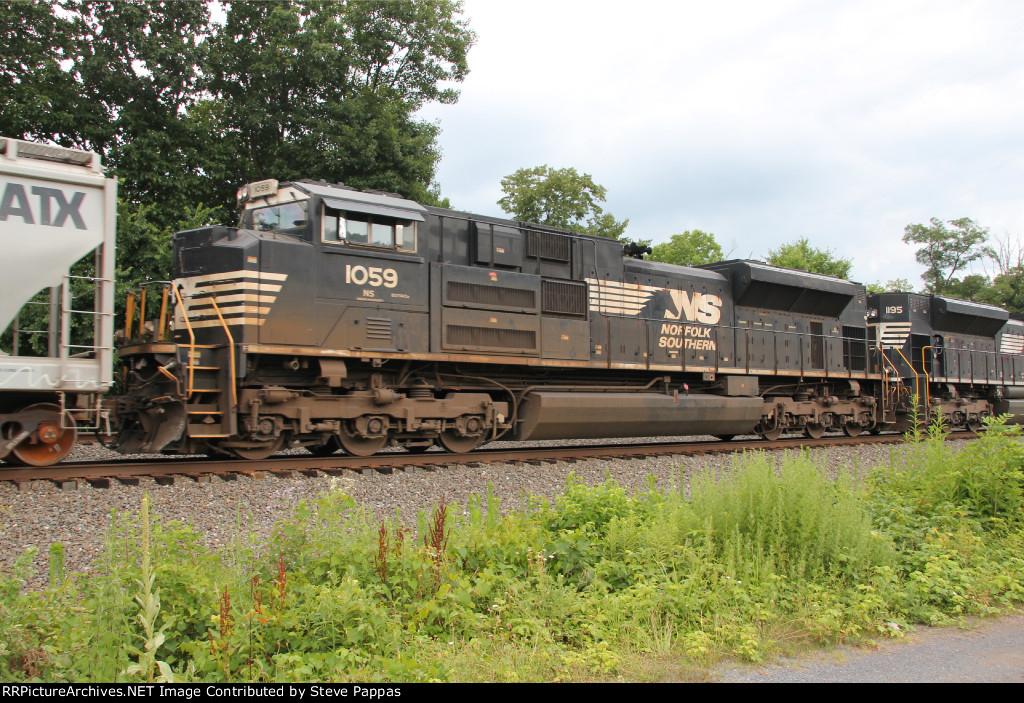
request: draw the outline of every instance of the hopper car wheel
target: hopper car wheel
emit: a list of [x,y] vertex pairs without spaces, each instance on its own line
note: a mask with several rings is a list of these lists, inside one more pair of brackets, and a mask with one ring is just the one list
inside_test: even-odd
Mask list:
[[965,425],[966,429],[971,432],[978,433],[981,429],[983,423],[979,420],[968,420]]
[[825,434],[825,425],[818,423],[807,423],[804,428],[804,434],[807,438],[814,439],[819,439]]
[[884,423],[877,423],[869,429],[869,433],[873,435],[879,435],[888,428],[888,425]]
[[[39,403],[24,408],[23,412],[45,412],[47,416],[44,422],[40,423],[36,431],[14,448],[6,458],[8,463],[40,467],[53,465],[64,459],[71,451],[76,441],[77,433],[74,427],[62,427],[60,408],[53,403]],[[70,418],[65,413],[66,424],[72,424]]]
[[736,436],[733,434],[719,434],[714,436],[722,442],[727,442],[732,440]]
[[229,451],[236,456],[242,459],[251,460],[260,460],[268,458],[282,449],[285,442],[285,436],[282,434],[275,439],[252,447],[230,447]]
[[483,439],[483,435],[473,436],[463,436],[452,430],[444,430],[439,436],[438,441],[440,445],[450,452],[459,454],[463,453],[467,453],[482,443]]
[[765,430],[760,428],[756,430],[757,434],[763,439],[770,441],[778,440],[781,436],[783,431],[782,427],[777,427]]
[[386,446],[388,439],[386,435],[375,437],[363,437],[353,433],[343,423],[339,437],[340,444],[344,451],[352,456],[365,457],[371,456]]
[[335,454],[342,448],[337,436],[331,436],[325,443],[318,446],[310,446],[308,445],[304,448],[311,454],[318,457],[327,457]]
[[856,437],[860,435],[864,428],[860,423],[850,421],[843,423],[842,429],[844,434],[849,437]]

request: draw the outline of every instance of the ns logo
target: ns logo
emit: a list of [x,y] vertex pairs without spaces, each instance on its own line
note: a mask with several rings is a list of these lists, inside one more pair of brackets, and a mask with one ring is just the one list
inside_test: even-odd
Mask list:
[[686,291],[670,290],[657,290],[640,314],[644,317],[663,317],[663,319],[700,323],[712,325],[720,322],[721,314],[722,298],[716,295],[697,292],[690,293]]

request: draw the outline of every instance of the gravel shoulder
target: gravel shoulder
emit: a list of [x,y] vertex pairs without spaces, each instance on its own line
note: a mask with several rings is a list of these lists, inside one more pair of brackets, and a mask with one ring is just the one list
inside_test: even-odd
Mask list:
[[845,647],[804,657],[783,659],[768,666],[754,668],[725,666],[720,668],[713,681],[736,683],[1024,683],[1024,614],[1016,613],[993,620],[972,619],[958,627],[924,628],[910,634],[902,640],[890,640],[871,647]]
[[[276,522],[289,514],[300,500],[312,500],[340,482],[344,491],[380,518],[392,518],[397,512],[413,523],[418,511],[427,510],[441,501],[465,505],[471,495],[485,495],[490,489],[505,510],[521,508],[527,496],[555,499],[571,474],[592,486],[612,477],[628,490],[646,490],[652,477],[660,488],[687,484],[700,470],[727,471],[738,455],[719,454],[699,456],[666,456],[626,460],[591,460],[534,465],[451,465],[432,471],[397,471],[389,476],[372,472],[339,479],[325,476],[257,479],[243,476],[230,482],[215,478],[204,484],[181,478],[171,486],[160,486],[152,479],[142,478],[136,487],[113,482],[109,488],[96,488],[83,481],[77,490],[62,490],[49,481],[31,482],[31,490],[20,490],[12,483],[0,481],[0,570],[11,565],[27,548],[36,548],[36,574],[28,586],[43,586],[48,571],[47,550],[54,541],[63,544],[68,572],[85,572],[102,553],[103,540],[113,513],[138,513],[144,494],[149,494],[154,516],[192,524],[210,548],[227,546],[240,534],[268,535]],[[890,462],[890,446],[880,445],[817,450],[821,462],[834,470],[845,465],[860,473]],[[112,455],[99,446],[82,446],[74,459],[107,459]],[[772,452],[781,460],[787,451]]]

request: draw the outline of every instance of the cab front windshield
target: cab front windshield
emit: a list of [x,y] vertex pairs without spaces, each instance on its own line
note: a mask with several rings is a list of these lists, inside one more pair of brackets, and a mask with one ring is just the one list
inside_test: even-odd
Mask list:
[[254,229],[260,231],[274,231],[293,232],[304,227],[307,222],[307,201],[299,201],[282,204],[250,209],[243,212],[241,225],[243,228]]

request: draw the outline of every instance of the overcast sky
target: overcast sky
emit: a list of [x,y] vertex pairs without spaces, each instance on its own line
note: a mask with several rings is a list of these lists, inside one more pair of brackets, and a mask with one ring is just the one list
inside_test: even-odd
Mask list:
[[436,177],[455,208],[499,216],[500,178],[526,166],[574,167],[608,189],[605,211],[631,222],[626,235],[660,241],[693,227],[714,233],[725,251],[735,257],[763,258],[770,249],[805,235],[813,244],[854,260],[853,279],[867,283],[903,277],[921,285],[913,248],[900,240],[906,224],[970,216],[996,235],[1024,235],[1024,3],[1007,1],[845,2],[786,0],[733,2],[562,0],[465,0],[465,13],[479,38],[469,57],[471,70],[455,106],[430,106],[423,115],[440,123],[443,157]]

